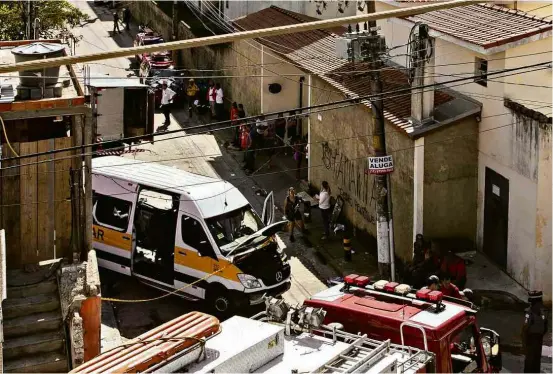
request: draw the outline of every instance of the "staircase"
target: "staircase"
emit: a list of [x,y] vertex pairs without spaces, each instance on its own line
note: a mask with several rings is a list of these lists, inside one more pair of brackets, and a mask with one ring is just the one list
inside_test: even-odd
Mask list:
[[8,271],[7,276],[8,283],[7,298],[3,303],[3,329],[4,337],[3,356],[5,372],[27,373],[40,372],[68,372],[68,361],[66,353],[66,346],[65,333],[60,305],[60,299],[56,274],[57,262],[49,262],[49,263],[36,268],[34,272],[26,272],[22,270]]

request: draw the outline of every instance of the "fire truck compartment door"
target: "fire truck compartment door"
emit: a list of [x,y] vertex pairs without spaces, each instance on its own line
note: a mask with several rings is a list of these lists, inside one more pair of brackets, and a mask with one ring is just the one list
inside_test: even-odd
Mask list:
[[114,140],[122,138],[124,134],[124,88],[108,88],[99,90],[97,100],[97,137],[100,137],[104,140]]

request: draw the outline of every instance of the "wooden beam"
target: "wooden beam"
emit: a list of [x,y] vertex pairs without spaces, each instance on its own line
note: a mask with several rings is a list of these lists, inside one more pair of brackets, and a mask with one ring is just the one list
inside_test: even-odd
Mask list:
[[0,112],[2,119],[6,121],[32,118],[45,117],[52,117],[68,115],[76,115],[89,113],[90,109],[88,106],[80,105],[82,106],[59,108],[46,109],[34,110],[14,111],[6,112]]
[[327,29],[348,24],[353,24],[390,18],[404,17],[434,11],[479,3],[473,0],[454,0],[456,1],[434,3],[427,5],[392,10],[368,14],[364,14],[334,19],[322,20],[291,25],[239,32],[228,34],[183,40],[138,47],[119,48],[115,50],[75,56],[69,56],[11,64],[0,66],[0,74],[26,70],[34,70],[63,65],[88,62],[121,57],[125,57],[143,53],[149,53],[170,50],[184,49],[233,42],[241,40],[274,36],[302,32],[319,29]]

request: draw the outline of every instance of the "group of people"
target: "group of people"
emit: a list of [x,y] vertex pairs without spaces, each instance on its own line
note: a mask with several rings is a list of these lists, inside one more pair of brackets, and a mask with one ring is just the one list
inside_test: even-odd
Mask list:
[[[123,22],[125,26],[125,30],[128,31],[130,30],[131,12],[129,8],[128,7],[123,9],[122,14],[123,18]],[[113,34],[115,35],[116,29],[118,33],[122,33],[121,32],[119,25],[120,18],[118,10],[113,13]]]
[[[294,234],[295,228],[299,229],[301,233],[306,233],[305,225],[301,209],[301,205],[304,203],[302,198],[296,195],[295,187],[290,187],[284,202],[284,211],[286,219],[289,223],[290,239],[291,243],[295,241]],[[318,202],[322,217],[324,233],[322,239],[324,240],[328,238],[330,234],[331,224],[332,205],[331,204],[331,189],[327,181],[323,181],[319,194],[315,195],[315,198]]]
[[206,86],[205,81],[198,84],[196,82],[193,78],[190,78],[186,87],[186,96],[189,115],[189,118],[192,118],[193,114],[202,103],[204,102],[209,105],[210,114],[212,119],[223,120],[224,118],[224,93],[220,83],[215,83],[213,80],[209,79]]
[[290,112],[286,119],[281,112],[274,120],[269,120],[263,115],[258,116],[255,122],[245,120],[246,115],[243,104],[238,104],[234,102],[231,107],[230,114],[231,124],[235,127],[234,146],[244,151],[244,169],[249,173],[255,170],[255,164],[256,156],[262,153],[266,154],[268,157],[267,165],[269,169],[272,167],[272,159],[278,148],[287,156],[290,152],[292,154],[296,164],[296,177],[299,181],[302,162],[304,157],[307,157],[307,150],[305,146],[305,140],[301,135],[300,121],[298,120],[295,112]]
[[464,260],[458,257],[453,252],[449,251],[443,255],[431,250],[430,243],[425,240],[422,234],[417,234],[413,247],[413,251],[414,255],[412,264],[406,268],[405,277],[407,282],[417,288],[424,286],[439,288],[448,296],[459,297],[459,288],[463,289],[466,283],[466,266]]

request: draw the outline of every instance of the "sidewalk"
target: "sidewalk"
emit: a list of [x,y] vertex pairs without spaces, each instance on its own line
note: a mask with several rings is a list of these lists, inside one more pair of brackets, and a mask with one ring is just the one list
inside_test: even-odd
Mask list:
[[[343,240],[343,233],[339,232],[336,236],[333,232],[327,240],[321,240],[323,229],[322,217],[317,207],[313,205],[311,213],[311,222],[306,223],[308,233],[305,240],[296,240],[295,246],[300,241],[306,247],[314,250],[317,257],[322,263],[332,268],[339,277],[354,273],[372,276],[378,274],[376,252],[376,243],[371,243],[370,239],[353,236],[351,240],[353,255],[352,261],[346,261],[344,257]],[[285,155],[283,150],[278,150],[271,163],[271,168],[268,167],[268,156],[264,154],[258,155],[256,159],[256,170],[251,176],[260,187],[268,192],[273,191],[277,208],[282,212],[285,197],[287,196],[288,188],[292,186],[298,191],[303,191],[306,185],[307,173],[307,162],[303,163],[301,172],[302,182],[296,179],[296,166],[291,149]],[[215,133],[221,142],[231,141],[233,135],[228,129]],[[244,152],[229,149],[227,150],[240,165]],[[284,233],[282,237],[289,238]]]

